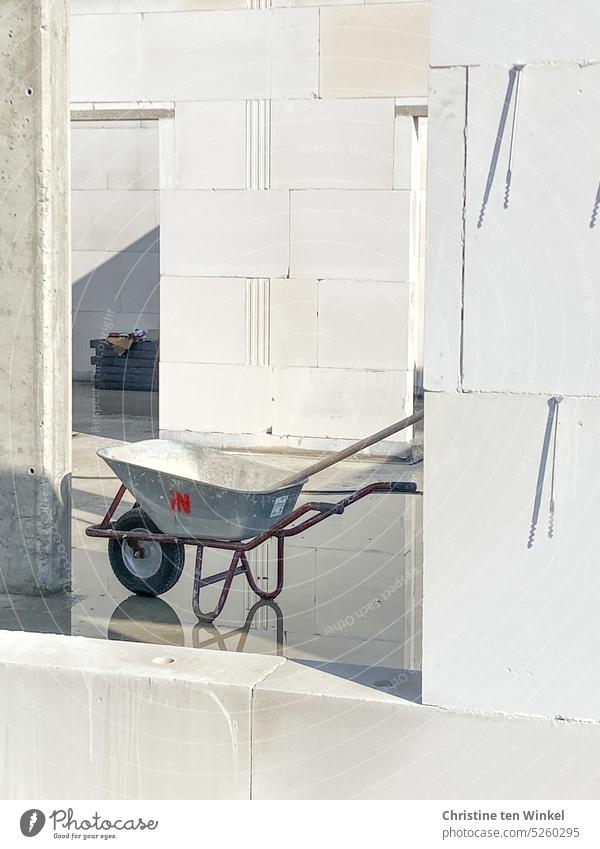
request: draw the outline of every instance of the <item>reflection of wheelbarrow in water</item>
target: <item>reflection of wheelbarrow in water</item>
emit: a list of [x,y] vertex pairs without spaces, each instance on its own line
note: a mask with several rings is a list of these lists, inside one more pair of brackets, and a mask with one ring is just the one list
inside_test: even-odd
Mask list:
[[[303,532],[332,515],[339,515],[350,505],[372,493],[418,493],[414,482],[382,482],[368,484],[335,503],[311,501],[295,507],[301,490],[309,477],[421,420],[424,414],[418,412],[298,472],[282,477],[281,469],[240,456],[168,440],[149,440],[97,451],[123,482],[101,523],[86,528],[87,536],[108,538],[109,559],[114,573],[123,586],[136,594],[156,596],[166,592],[175,585],[183,570],[185,545],[196,546],[196,561],[192,604],[197,619],[212,621],[222,611],[235,575],[244,574],[252,590],[262,599],[275,599],[283,589],[285,539]],[[277,584],[273,591],[265,591],[258,586],[249,566],[247,553],[272,538],[277,539]],[[202,562],[204,547],[232,551],[232,559],[228,570],[202,578]],[[208,614],[200,610],[200,592],[203,587],[223,581],[223,588],[215,609]],[[127,489],[136,500],[133,508],[114,520],[114,515]]]

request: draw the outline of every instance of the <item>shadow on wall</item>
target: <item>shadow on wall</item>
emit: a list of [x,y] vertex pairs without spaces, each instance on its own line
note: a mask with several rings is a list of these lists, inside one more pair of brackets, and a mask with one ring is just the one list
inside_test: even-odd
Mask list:
[[159,246],[160,228],[156,227],[125,248],[117,252],[73,251],[73,268],[74,280],[72,286],[73,324],[73,375],[75,379],[87,379],[91,373],[89,339],[102,337],[111,332],[129,331],[137,327],[153,329],[158,327]]
[[481,228],[483,224],[487,206],[490,198],[510,110],[512,103],[512,119],[509,143],[507,171],[505,176],[504,199],[503,205],[506,210],[508,206],[512,176],[512,156],[518,110],[518,100],[521,75],[524,65],[515,65],[509,70],[507,85],[497,131],[478,220],[477,227]]

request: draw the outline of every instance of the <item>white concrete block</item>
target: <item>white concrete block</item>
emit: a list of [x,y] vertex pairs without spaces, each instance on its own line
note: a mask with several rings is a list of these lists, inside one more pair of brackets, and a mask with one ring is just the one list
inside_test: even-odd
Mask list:
[[[352,438],[358,439],[381,429],[392,422],[400,419],[412,412],[412,391],[409,395],[407,372],[374,371],[316,368],[273,368],[274,397],[273,434]],[[405,433],[397,435],[400,440],[407,438]]]
[[161,428],[168,430],[179,430],[240,433],[265,432],[272,424],[272,406],[271,369],[267,367],[236,365],[216,365],[160,362],[160,418]]
[[317,366],[318,285],[316,280],[272,279],[270,283],[270,363],[276,366]]
[[163,7],[163,11],[170,9],[177,10],[181,0],[70,0],[69,5],[70,15],[95,14],[123,14],[127,13],[151,11],[153,6]]
[[245,8],[245,0],[70,0],[70,15],[97,13],[128,13],[137,12],[146,13],[153,12],[211,10],[222,9],[234,9]]
[[[319,524],[296,536],[293,541],[298,546],[313,547],[317,550],[333,550],[339,552],[375,552],[391,555],[400,553],[405,554],[412,550],[415,531],[413,526],[411,501],[418,496],[386,495],[371,495],[353,505],[342,514]],[[381,480],[386,474],[386,470],[381,470],[375,465],[361,473],[361,482],[369,483]]]
[[175,110],[176,166],[176,187],[180,189],[246,189],[246,104],[243,100],[218,103],[178,103]]
[[410,197],[408,192],[362,191],[295,191],[291,192],[290,253],[290,276],[307,277],[391,281],[408,279],[410,214]]
[[413,367],[413,362],[409,360],[410,288],[408,283],[381,283],[362,281],[332,280],[320,280],[319,286],[318,366],[338,368],[407,370]]
[[[232,654],[224,659],[219,652],[190,651],[182,648],[49,635],[2,632],[0,716],[8,733],[0,748],[5,770],[1,788],[4,798],[19,798],[24,789],[36,799],[59,794],[70,799],[149,798],[179,799],[210,798],[250,798],[251,702],[253,685],[284,660],[277,658]],[[135,715],[135,722],[124,721],[124,717]],[[169,657],[173,662],[156,662]]]
[[161,280],[161,362],[213,363],[244,363],[246,356],[246,280],[239,278],[180,278],[163,276]]
[[322,188],[391,189],[393,180],[394,122],[394,103],[390,100],[347,99],[339,100],[275,101],[272,106],[271,151],[271,188]]
[[597,37],[600,32],[600,9],[594,4],[569,2],[565,0],[533,0],[525,6],[518,0],[504,0],[501,4],[491,0],[432,0],[431,61],[432,66],[501,64],[508,66],[517,63],[581,61],[600,59],[600,47]]
[[289,7],[321,6],[338,5],[363,4],[365,0],[272,0],[272,8]]
[[289,241],[289,206],[288,193],[272,191],[263,192],[229,191],[208,192],[194,191],[169,191],[161,194],[161,272],[170,276],[226,276],[261,277],[282,276],[288,273]]
[[70,97],[72,102],[117,101],[136,101],[142,98],[141,77],[141,57],[140,52],[142,15],[76,15],[71,18],[70,43],[71,54],[70,67]]
[[268,98],[274,96],[310,96],[316,90],[318,62],[318,13],[316,9],[233,11],[225,16],[218,12],[210,13],[149,14],[144,16],[142,39],[143,100],[211,100]]
[[[389,554],[362,550],[354,551],[327,549],[317,549],[316,555],[317,569],[316,592],[317,598],[316,621],[318,633],[328,636],[341,634],[346,639],[382,640],[390,642],[389,651],[393,651],[405,638],[407,612],[403,590],[406,580],[406,559],[404,554]],[[383,658],[379,658],[381,665],[388,665]],[[343,655],[339,660],[345,662]]]
[[271,98],[304,98],[317,97],[319,90],[319,8],[306,9],[280,9],[272,12],[271,33]]
[[415,119],[409,115],[396,115],[394,126],[394,160],[393,189],[400,190],[419,189],[412,185],[413,167],[415,148],[418,144],[415,128]]
[[320,69],[320,97],[359,97],[422,96],[426,94],[429,55],[428,42],[428,25],[429,3],[414,3],[384,5],[324,8],[321,12]]
[[[293,540],[288,539],[285,546],[286,568],[285,594],[280,595],[279,603],[282,610],[287,634],[293,632],[303,635],[302,642],[306,642],[307,636],[312,637],[316,634],[316,554],[314,549],[297,546]],[[272,540],[269,556],[269,586],[276,574],[276,542]],[[286,645],[290,645],[290,638],[286,635]]]
[[[329,674],[288,662],[270,674],[254,691],[253,756],[253,799],[490,799],[529,799],[596,798],[599,786],[597,770],[599,747],[596,726],[584,723],[552,722],[520,717],[445,711],[424,705],[413,704],[395,696],[377,692]],[[436,820],[424,825],[424,839],[434,844],[439,827]]]
[[109,156],[107,164],[108,180],[108,188],[118,190],[157,190],[159,186],[158,168],[159,164],[158,128],[155,121],[154,126],[137,129],[113,129],[107,131],[107,138],[109,149]]
[[219,13],[206,13],[152,14],[145,16],[142,34],[143,99],[151,100],[192,100],[260,98],[270,97],[270,12],[235,11],[225,16]]
[[74,190],[122,189],[133,190],[158,190],[158,132],[155,121],[153,128],[141,128],[139,122],[131,122],[129,127],[126,122],[118,122],[118,126],[109,127],[102,121],[97,127],[92,123],[79,128],[76,123],[72,124],[71,141],[71,183]]
[[464,387],[471,390],[600,395],[600,340],[597,332],[600,286],[594,271],[600,263],[598,208],[599,178],[596,145],[592,139],[600,132],[600,120],[594,109],[600,86],[600,65],[526,67],[521,74],[518,117],[508,207],[505,198],[514,93],[504,122],[504,105],[509,93],[509,69],[485,68],[469,70],[469,121],[467,163],[467,200],[464,283]]
[[[593,719],[600,717],[600,668],[597,661],[600,591],[597,576],[598,517],[600,493],[596,468],[600,407],[599,400],[564,398],[558,406],[556,453],[548,397],[535,396],[429,393],[426,397],[425,435],[424,610],[423,689],[425,702],[473,709]],[[532,518],[537,511],[535,534],[531,535]]]
[[[226,10],[227,9],[235,9],[246,8],[245,0],[179,0],[179,9],[182,11],[194,11],[218,9]],[[163,11],[163,8],[158,8],[157,11]],[[158,0],[153,0],[153,2],[158,2]]]
[[82,191],[73,191],[71,196],[72,200],[72,240],[73,250],[86,251],[115,251],[131,249],[137,252],[157,251],[158,199],[156,192]]
[[427,247],[426,266],[424,373],[425,387],[430,390],[454,391],[461,386],[461,334],[463,239],[462,226],[464,193],[466,69],[432,69],[430,79],[430,116],[428,120],[427,187]]
[[76,190],[104,190],[108,189],[107,170],[107,153],[106,130],[101,128],[74,128],[72,123],[71,128],[71,189]]

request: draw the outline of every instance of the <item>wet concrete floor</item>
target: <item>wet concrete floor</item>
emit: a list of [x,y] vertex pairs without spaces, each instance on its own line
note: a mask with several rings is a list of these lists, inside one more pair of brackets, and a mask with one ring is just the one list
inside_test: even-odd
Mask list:
[[[95,392],[86,384],[74,384],[73,482],[73,594],[42,599],[0,596],[0,628],[19,629],[169,645],[282,655],[324,670],[412,700],[420,700],[421,618],[421,498],[402,495],[373,495],[287,542],[285,587],[277,602],[260,602],[241,576],[237,577],[223,612],[213,625],[198,623],[191,608],[194,550],[187,549],[185,572],[175,587],[158,599],[131,595],[114,577],[107,558],[106,541],[85,536],[85,526],[100,521],[119,485],[107,465],[95,455],[97,449],[114,441],[135,441],[158,436],[156,396],[148,393]],[[310,480],[311,491],[301,499],[339,500],[345,491],[374,480],[421,480],[420,464],[376,464],[353,460]],[[251,554],[250,563],[262,585],[273,586],[276,566],[274,543],[269,543]],[[227,568],[229,560],[226,552],[206,551],[205,575]],[[215,605],[220,584],[204,589],[203,608],[208,609]],[[270,457],[269,461],[298,468],[315,459]]]

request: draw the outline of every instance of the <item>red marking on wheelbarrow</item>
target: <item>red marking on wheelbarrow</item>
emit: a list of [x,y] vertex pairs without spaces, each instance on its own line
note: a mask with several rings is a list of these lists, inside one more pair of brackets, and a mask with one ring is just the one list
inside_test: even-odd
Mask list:
[[169,502],[171,511],[176,512],[182,512],[187,514],[191,514],[191,501],[189,493],[184,493],[174,490],[169,493]]

